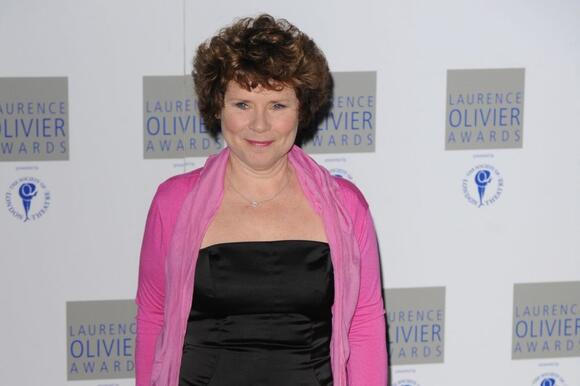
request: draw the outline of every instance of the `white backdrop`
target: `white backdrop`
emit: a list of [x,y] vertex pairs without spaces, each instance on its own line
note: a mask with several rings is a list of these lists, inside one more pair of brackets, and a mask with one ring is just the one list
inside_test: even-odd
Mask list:
[[[203,159],[160,160],[143,160],[142,81],[146,75],[177,75],[190,73],[192,56],[197,45],[237,17],[265,12],[288,19],[315,39],[325,53],[333,71],[377,71],[376,153],[314,156],[322,164],[347,170],[371,204],[379,237],[385,288],[446,286],[445,362],[441,364],[393,367],[393,380],[411,376],[421,386],[531,385],[534,378],[548,369],[561,375],[569,386],[580,386],[580,358],[549,360],[511,360],[513,285],[520,282],[580,281],[580,132],[580,2],[570,1],[369,1],[188,1],[3,0],[0,5],[0,77],[69,77],[70,161],[0,163],[0,189],[3,195],[13,181],[24,175],[38,175],[49,187],[53,201],[43,220],[25,224],[14,219],[3,205],[0,214],[2,248],[0,264],[0,375],[2,385],[65,385],[66,381],[66,300],[132,299],[136,292],[139,249],[148,206],[157,185],[167,177],[203,165]],[[488,151],[444,151],[446,70],[467,68],[526,68],[523,148]],[[481,209],[470,206],[462,196],[461,181],[468,169],[482,161],[492,161],[505,178],[505,189],[498,203]],[[68,382],[76,385],[133,384],[132,379]]]

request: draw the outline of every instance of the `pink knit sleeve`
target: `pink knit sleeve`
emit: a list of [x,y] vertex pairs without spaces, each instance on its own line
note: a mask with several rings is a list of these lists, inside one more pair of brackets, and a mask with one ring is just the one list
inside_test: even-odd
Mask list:
[[164,318],[164,264],[166,249],[164,231],[164,226],[158,205],[156,196],[151,205],[147,218],[140,256],[139,281],[136,300],[137,308],[137,331],[135,357],[135,373],[137,386],[151,386],[151,375],[156,343],[162,327]]
[[388,364],[385,325],[385,312],[383,302],[378,248],[376,234],[368,206],[360,218],[355,220],[355,232],[359,243],[361,260],[360,265],[361,272],[359,297],[349,333],[350,356],[347,365],[349,386],[387,386]]

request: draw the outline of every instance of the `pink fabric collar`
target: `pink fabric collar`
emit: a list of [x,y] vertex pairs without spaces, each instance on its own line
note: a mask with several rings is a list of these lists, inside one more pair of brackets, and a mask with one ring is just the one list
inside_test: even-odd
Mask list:
[[[165,320],[157,345],[152,376],[152,384],[156,386],[178,386],[181,358],[184,338],[193,295],[195,267],[202,239],[223,198],[225,170],[229,156],[229,149],[225,148],[219,153],[208,158],[193,189],[188,193],[178,216],[169,248],[166,264]],[[354,235],[352,221],[343,203],[337,183],[327,170],[320,166],[298,147],[294,146],[289,153],[289,160],[295,171],[303,191],[315,210],[322,218],[331,252],[334,272],[335,301],[332,310],[333,316],[331,346],[331,357],[333,376],[335,386],[347,386],[345,366],[349,351],[348,344],[348,328],[354,312],[358,295],[360,272],[360,258]]]

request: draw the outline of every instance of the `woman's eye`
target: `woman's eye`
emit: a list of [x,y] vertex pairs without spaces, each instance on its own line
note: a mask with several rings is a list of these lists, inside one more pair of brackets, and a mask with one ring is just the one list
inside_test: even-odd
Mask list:
[[276,110],[278,110],[286,108],[286,105],[279,103],[277,103],[273,105],[273,109]]
[[238,102],[234,105],[238,108],[244,110],[248,108],[248,104],[244,102]]

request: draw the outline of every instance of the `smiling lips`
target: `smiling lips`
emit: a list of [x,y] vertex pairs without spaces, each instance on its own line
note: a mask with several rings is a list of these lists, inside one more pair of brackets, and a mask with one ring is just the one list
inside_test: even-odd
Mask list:
[[273,141],[259,141],[246,139],[247,142],[252,145],[258,147],[266,147],[273,143]]

